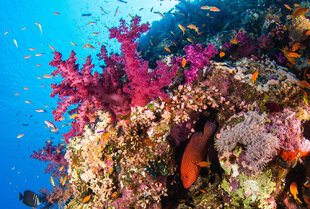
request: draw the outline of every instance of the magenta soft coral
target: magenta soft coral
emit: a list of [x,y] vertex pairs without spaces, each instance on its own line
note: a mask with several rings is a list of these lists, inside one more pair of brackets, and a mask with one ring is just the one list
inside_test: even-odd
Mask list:
[[[33,151],[33,153],[30,157],[35,158],[33,159],[38,159],[45,162],[49,161],[48,165],[45,171],[45,173],[49,173],[53,175],[54,177],[63,176],[66,174],[66,168],[68,164],[64,157],[65,153],[64,152],[64,146],[59,146],[61,145],[55,146],[51,144],[53,143],[50,143],[46,142],[46,146],[42,149],[44,150],[40,150],[37,152]],[[63,167],[61,170],[59,169]]]
[[72,123],[72,128],[70,132],[64,135],[67,142],[70,137],[82,134],[85,124],[93,122],[89,116],[94,114],[95,110],[100,109],[109,111],[113,114],[126,114],[130,111],[129,102],[130,101],[128,96],[122,92],[121,87],[116,84],[120,79],[118,76],[122,76],[122,73],[117,73],[116,64],[105,56],[105,48],[102,48],[101,53],[102,59],[105,59],[110,65],[104,68],[102,74],[96,72],[92,76],[92,69],[94,66],[91,62],[90,56],[88,56],[86,62],[83,66],[82,70],[80,72],[78,65],[74,63],[76,62],[75,53],[72,51],[68,60],[64,62],[61,58],[62,56],[59,52],[55,52],[54,60],[50,62],[50,65],[58,68],[51,74],[55,76],[59,74],[64,78],[59,85],[53,84],[51,86],[53,90],[51,97],[59,95],[59,100],[57,109],[53,111],[56,122],[65,113],[70,105],[78,104],[78,107],[68,112],[71,113],[77,112],[79,115],[76,121]]
[[209,43],[206,48],[202,48],[201,44],[192,45],[188,45],[184,47],[185,53],[186,51],[186,56],[185,58],[188,64],[189,62],[190,64],[190,69],[184,71],[187,80],[186,82],[187,84],[198,79],[199,71],[199,69],[201,69],[206,66],[210,65],[210,59],[216,57],[214,56],[218,53],[214,45]]
[[131,104],[133,106],[145,106],[152,99],[159,97],[163,99],[167,99],[168,97],[162,88],[169,85],[176,74],[178,67],[177,63],[171,68],[162,62],[157,61],[157,67],[153,70],[149,70],[148,66],[148,62],[143,60],[138,57],[137,48],[138,43],[136,41],[141,35],[150,29],[148,24],[139,25],[140,21],[140,17],[136,16],[131,20],[131,24],[128,28],[124,20],[120,20],[121,26],[117,28],[115,27],[110,29],[110,38],[116,38],[121,44],[121,51],[123,54],[123,59],[124,69],[128,77],[128,83],[124,87],[124,91],[130,94],[132,99]]

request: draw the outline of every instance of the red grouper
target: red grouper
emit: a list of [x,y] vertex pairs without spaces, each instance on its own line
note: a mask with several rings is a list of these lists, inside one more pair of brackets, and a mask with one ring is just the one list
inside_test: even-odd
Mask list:
[[212,122],[206,122],[204,126],[204,130],[203,135],[201,132],[197,133],[196,133],[192,136],[190,141],[185,149],[182,159],[181,166],[181,179],[183,183],[184,188],[186,189],[190,187],[196,180],[200,171],[200,166],[196,164],[198,164],[203,161],[203,159],[206,153],[206,149],[205,147],[208,140],[213,134],[215,132],[216,128],[216,124]]

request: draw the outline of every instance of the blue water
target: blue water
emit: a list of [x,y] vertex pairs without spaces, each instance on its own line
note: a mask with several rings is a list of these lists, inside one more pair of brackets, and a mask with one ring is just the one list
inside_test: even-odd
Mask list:
[[[106,27],[117,26],[121,17],[130,20],[129,13],[133,15],[137,14],[142,17],[142,22],[160,20],[160,16],[150,12],[151,7],[155,11],[165,12],[171,9],[177,1],[129,0],[127,4],[114,0],[1,0],[0,5],[0,87],[1,91],[0,98],[0,130],[1,148],[0,157],[2,162],[0,175],[1,179],[0,204],[0,209],[23,208],[30,208],[18,201],[18,193],[28,189],[37,192],[42,188],[51,188],[50,175],[43,173],[46,167],[45,163],[29,158],[33,151],[42,148],[47,140],[51,140],[57,143],[62,138],[61,134],[69,131],[65,128],[61,128],[58,134],[48,131],[44,126],[44,120],[53,121],[52,111],[56,106],[56,98],[50,98],[51,89],[49,85],[57,80],[47,78],[37,79],[51,73],[54,69],[47,64],[52,60],[53,54],[48,45],[54,46],[66,59],[73,48],[76,53],[79,63],[83,63],[82,59],[91,54],[94,59],[94,63],[98,63],[94,55],[98,53],[99,49],[82,48],[86,42],[98,47],[97,42],[109,44],[109,49],[117,52],[119,45],[113,40],[108,40],[108,31]],[[46,109],[47,113],[39,113],[34,110],[39,108]],[[55,124],[58,127],[70,121],[63,121]],[[42,35],[38,26],[33,23],[40,23],[42,27]],[[91,17],[81,17],[86,13],[92,13]],[[92,25],[87,25],[91,20],[97,23]],[[119,9],[118,14],[114,16],[117,6]],[[96,36],[92,35],[93,32],[101,32]],[[27,55],[32,55],[27,60],[23,57]],[[38,53],[45,53],[41,56],[34,56]],[[100,7],[104,9],[108,14],[104,14]],[[36,48],[36,51],[30,51],[29,48]],[[73,46],[70,42],[74,42],[78,46]],[[25,135],[20,138],[16,137],[21,134]],[[52,14],[59,11],[59,15]],[[15,38],[17,46],[13,43]],[[25,103],[30,100],[31,104]]]

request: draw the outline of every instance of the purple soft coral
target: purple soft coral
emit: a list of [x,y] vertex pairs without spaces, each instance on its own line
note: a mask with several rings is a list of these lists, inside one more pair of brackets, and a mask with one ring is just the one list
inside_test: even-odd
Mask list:
[[186,61],[190,63],[190,70],[185,70],[186,79],[187,79],[186,83],[188,84],[198,79],[199,71],[199,69],[201,69],[206,66],[210,65],[210,59],[216,57],[214,56],[218,53],[214,45],[209,43],[206,48],[202,48],[201,44],[192,45],[188,45],[184,47],[184,49],[186,53]]

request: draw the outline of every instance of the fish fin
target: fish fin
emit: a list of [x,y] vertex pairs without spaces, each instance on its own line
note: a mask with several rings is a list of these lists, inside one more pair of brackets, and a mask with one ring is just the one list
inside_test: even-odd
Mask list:
[[19,192],[19,200],[22,200],[23,199],[23,195]]

